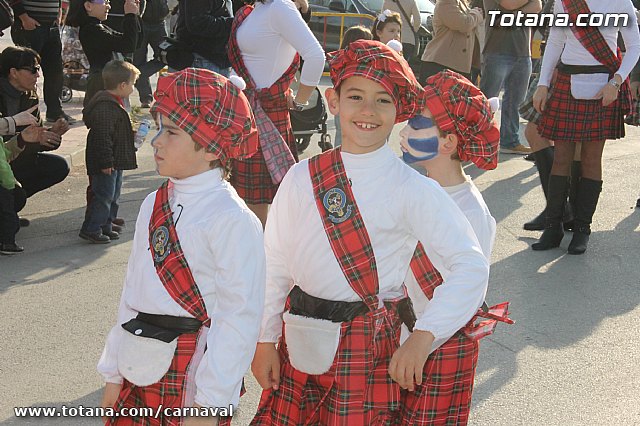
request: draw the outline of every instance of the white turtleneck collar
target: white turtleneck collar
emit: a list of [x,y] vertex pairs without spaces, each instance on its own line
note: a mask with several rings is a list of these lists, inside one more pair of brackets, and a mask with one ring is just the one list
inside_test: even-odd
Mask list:
[[387,143],[386,143],[377,150],[363,154],[356,154],[348,153],[343,151],[341,152],[342,158],[346,168],[353,169],[368,169],[375,168],[386,165],[388,163],[397,159],[396,155]]
[[213,169],[184,179],[169,178],[173,185],[173,191],[179,193],[190,194],[203,192],[212,190],[222,185],[224,181],[222,177],[222,170],[219,166]]
[[465,182],[456,185],[445,187],[442,188],[449,194],[453,194],[471,185],[471,179],[469,175],[464,174],[465,180]]

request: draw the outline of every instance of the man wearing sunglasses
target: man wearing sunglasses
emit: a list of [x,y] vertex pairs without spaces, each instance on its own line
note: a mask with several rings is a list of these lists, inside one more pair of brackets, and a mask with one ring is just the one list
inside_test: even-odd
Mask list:
[[12,40],[16,45],[29,47],[35,50],[41,57],[42,72],[44,77],[44,100],[47,107],[46,114],[46,120],[53,123],[59,118],[64,118],[71,124],[76,123],[75,119],[63,112],[60,99],[63,83],[63,67],[61,54],[62,48],[59,28],[61,13],[60,0],[12,0],[11,4],[16,18],[11,30]]
[[[37,143],[31,143],[10,163],[14,175],[24,191],[24,196],[29,197],[64,180],[70,171],[63,157],[42,151],[53,151],[60,145],[61,137],[70,127],[63,117],[54,122],[51,128],[42,127],[42,120],[38,109],[39,101],[36,89],[37,81],[40,74],[40,57],[33,49],[12,46],[4,49],[0,55],[0,131],[3,139],[7,140],[31,125],[37,128]],[[21,226],[25,226],[29,223],[22,219]]]

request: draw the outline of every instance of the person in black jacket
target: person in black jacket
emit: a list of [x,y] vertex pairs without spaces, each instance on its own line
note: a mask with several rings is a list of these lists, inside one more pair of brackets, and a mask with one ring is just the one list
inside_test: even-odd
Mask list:
[[149,45],[153,50],[154,56],[158,56],[160,50],[159,45],[167,35],[165,23],[165,19],[169,14],[169,8],[166,0],[147,0],[145,9],[142,14],[143,36],[139,48],[134,52],[133,63],[140,69],[141,75],[136,84],[140,99],[143,108],[148,108],[153,100],[152,92],[149,77],[161,69],[164,65],[157,61],[147,61],[147,51]]
[[85,218],[79,236],[93,243],[106,243],[119,238],[118,232],[114,231],[112,223],[118,212],[118,200],[122,183],[123,170],[137,169],[134,141],[134,135],[129,115],[125,109],[123,100],[132,93],[135,82],[139,75],[138,69],[130,63],[120,60],[112,60],[104,66],[102,73],[105,90],[98,92],[84,109],[82,118],[89,129],[85,154],[87,173],[90,177],[93,195],[87,207]]
[[227,54],[227,44],[233,20],[225,0],[180,0],[178,6],[178,17],[176,27],[176,38],[187,46],[194,54],[193,67],[208,69],[228,77],[230,69],[230,64]]
[[139,0],[126,0],[124,7],[125,16],[122,21],[122,32],[117,31],[101,23],[107,19],[110,8],[108,0],[96,0],[92,1],[78,0],[71,0],[66,22],[68,26],[79,27],[79,38],[90,65],[88,81],[83,105],[87,106],[93,95],[103,88],[101,72],[106,63],[113,59],[114,51],[125,54],[134,52],[142,32],[142,24],[138,15],[139,7]]

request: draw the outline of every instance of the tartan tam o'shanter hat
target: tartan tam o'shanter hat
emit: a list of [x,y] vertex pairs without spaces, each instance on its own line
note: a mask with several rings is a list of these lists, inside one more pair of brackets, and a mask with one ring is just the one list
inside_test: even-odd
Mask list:
[[422,111],[421,96],[422,88],[415,77],[406,60],[392,48],[378,41],[370,40],[358,40],[349,44],[347,48],[332,52],[327,55],[329,60],[330,68],[330,77],[336,90],[344,80],[350,77],[359,76],[372,80],[382,85],[393,99],[396,107],[396,123],[404,121]]
[[429,110],[436,124],[443,132],[456,134],[458,138],[458,155],[462,161],[471,161],[480,168],[486,170],[491,170],[496,168],[498,161],[498,149],[500,137],[499,129],[493,118],[494,113],[490,102],[480,90],[467,79],[458,73],[449,70],[445,70],[428,78],[424,87],[424,107]]
[[258,134],[252,110],[246,97],[242,92],[244,81],[236,82],[209,70],[193,68],[188,68],[159,78],[151,111],[152,115],[161,114],[167,116],[174,124],[187,132],[194,140],[208,151],[217,155],[223,164],[232,159],[244,159],[256,153],[258,149]]

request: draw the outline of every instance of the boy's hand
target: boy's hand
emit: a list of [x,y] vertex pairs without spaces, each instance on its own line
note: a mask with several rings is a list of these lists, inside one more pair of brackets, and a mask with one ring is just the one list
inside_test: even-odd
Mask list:
[[415,330],[393,355],[389,366],[389,374],[391,378],[399,384],[401,388],[413,391],[415,387],[414,383],[418,385],[422,383],[423,372],[425,363],[429,355],[434,339],[433,334],[427,331]]
[[[106,383],[105,385],[101,402],[101,407],[106,409],[114,407],[115,404],[119,396],[122,386],[122,384],[112,383]],[[103,419],[106,423],[107,418],[103,417]]]
[[114,170],[113,167],[110,168],[101,169],[101,170],[102,173],[107,175],[111,175]]
[[60,136],[64,135],[69,129],[70,127],[68,122],[63,118],[59,118],[52,126],[50,129],[50,131],[59,135]]
[[279,386],[280,376],[280,359],[276,348],[275,343],[258,343],[255,355],[252,362],[251,369],[254,376],[263,389],[270,389],[277,390]]

